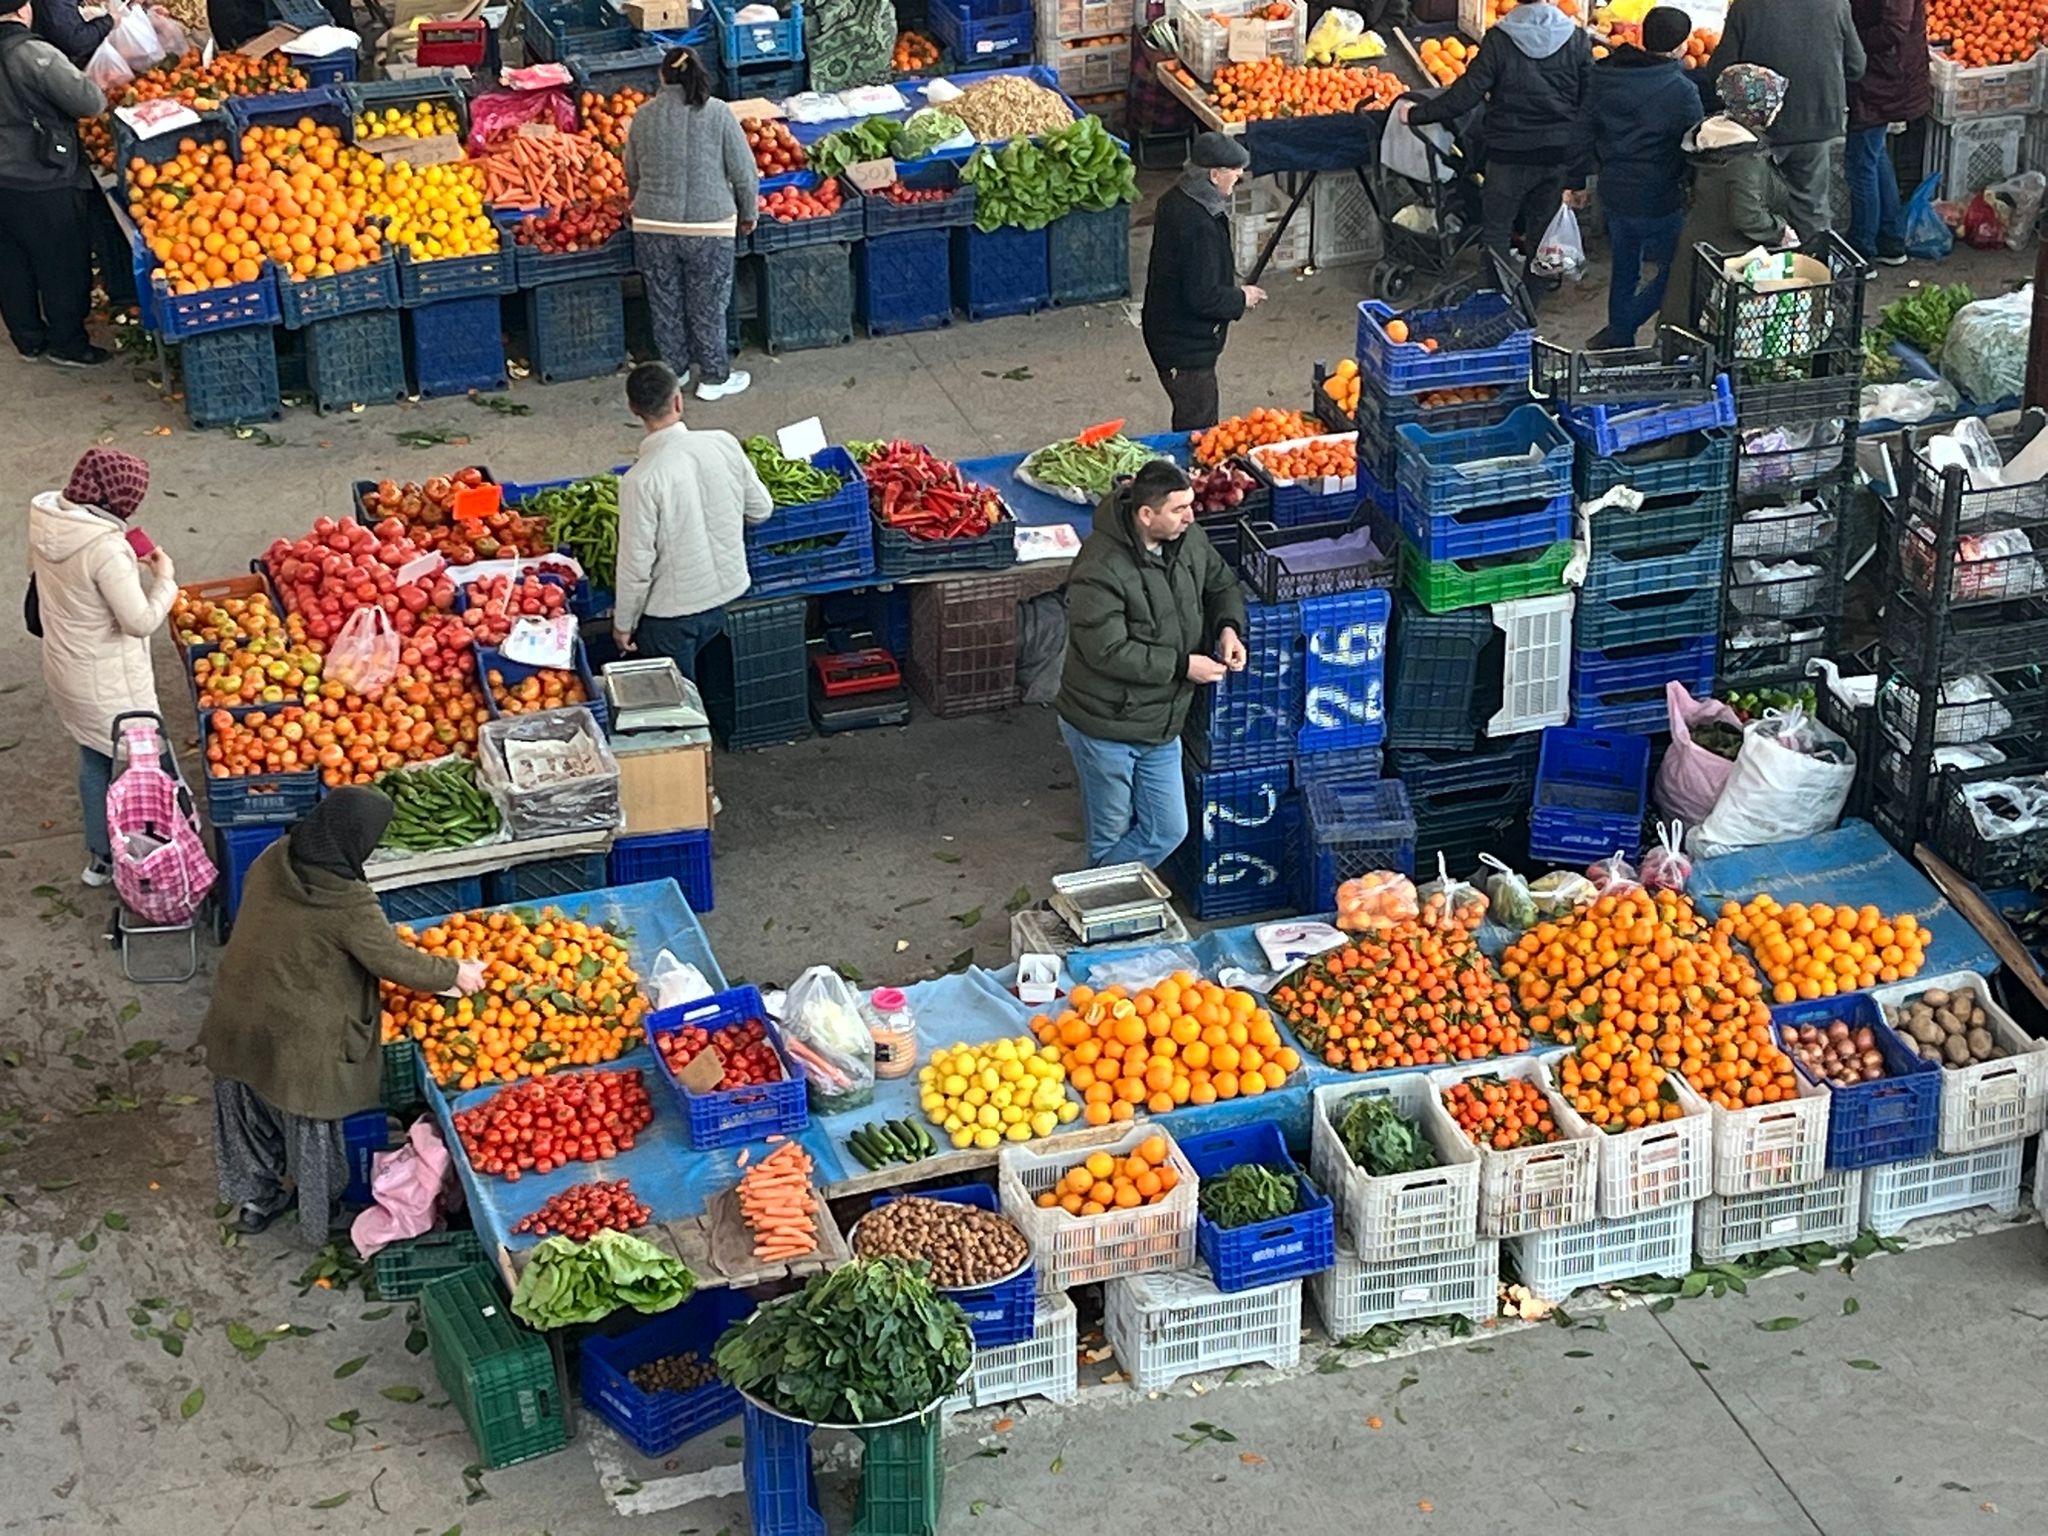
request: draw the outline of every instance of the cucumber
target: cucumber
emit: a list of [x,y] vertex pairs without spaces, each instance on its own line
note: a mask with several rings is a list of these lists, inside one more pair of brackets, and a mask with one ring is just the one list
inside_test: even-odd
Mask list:
[[916,1133],[922,1153],[927,1156],[934,1154],[937,1149],[937,1144],[929,1129],[923,1124],[919,1122],[912,1122],[912,1128]]
[[882,1161],[864,1145],[856,1133],[848,1138],[849,1148],[855,1157],[869,1170],[878,1170],[882,1165]]
[[900,1161],[905,1160],[906,1149],[901,1146],[887,1123],[878,1121],[872,1123],[866,1128],[878,1146],[893,1160]]
[[916,1127],[908,1121],[900,1119],[890,1123],[891,1129],[901,1144],[905,1146],[907,1154],[905,1161],[917,1161],[925,1155],[925,1150]]

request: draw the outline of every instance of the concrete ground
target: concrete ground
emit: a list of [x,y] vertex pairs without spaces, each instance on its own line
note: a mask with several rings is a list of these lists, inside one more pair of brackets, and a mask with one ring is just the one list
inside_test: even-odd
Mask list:
[[[0,639],[1,975],[16,1004],[0,1035],[0,1264],[19,1277],[0,1294],[0,1530],[149,1530],[159,1536],[325,1530],[487,1535],[746,1530],[733,1449],[713,1433],[671,1467],[649,1467],[600,1434],[540,1463],[474,1476],[472,1444],[396,1308],[298,1282],[309,1260],[283,1229],[229,1246],[214,1214],[206,1078],[193,1046],[214,952],[188,986],[130,985],[100,937],[109,902],[82,890],[73,755],[43,697],[34,645],[11,624]],[[1658,1522],[1704,1532],[1948,1533],[1996,1522],[2037,1529],[2048,1509],[2039,1361],[2048,1320],[2048,1237],[2036,1226],[1870,1260],[1852,1276],[1788,1274],[1730,1298],[1616,1312],[1568,1336],[1543,1325],[1384,1362],[1363,1349],[1317,1354],[1288,1380],[1257,1368],[1149,1400],[1102,1388],[1068,1411],[1031,1403],[1000,1433],[984,1413],[947,1440],[946,1530],[1047,1530],[1105,1517],[1140,1531],[1357,1528],[1477,1533],[1528,1526],[1604,1533]],[[927,976],[970,948],[985,963],[1008,958],[1006,902],[1077,860],[1078,804],[1049,713],[1023,710],[719,759],[718,906],[705,925],[730,973],[776,982],[819,960],[852,963],[874,982]],[[155,472],[142,522],[191,578],[235,572],[269,539],[346,512],[349,481],[485,461],[503,478],[541,478],[619,463],[636,441],[615,379],[510,392],[531,414],[507,417],[458,399],[322,419],[303,407],[258,433],[196,433],[123,362],[89,375],[24,363],[0,358],[11,426],[0,459],[19,507],[96,441],[145,453]],[[756,388],[691,419],[748,433],[817,414],[835,439],[904,434],[958,457],[1026,449],[1108,416],[1163,429],[1165,406],[1126,311],[1106,305],[767,360],[753,353]],[[1224,409],[1302,402],[1311,361],[1349,352],[1362,270],[1273,279],[1273,302],[1236,331],[1226,360]],[[1576,341],[1600,324],[1597,280],[1552,304],[1559,335]],[[1994,292],[2023,261],[1962,257],[1939,274]],[[247,1359],[228,1343],[229,1325],[289,1329]],[[183,687],[163,646],[158,683],[176,732]],[[0,567],[21,570],[24,518],[0,528]],[[834,1530],[849,1524],[844,1476],[827,1479]],[[446,436],[427,450],[403,445],[400,431]]]

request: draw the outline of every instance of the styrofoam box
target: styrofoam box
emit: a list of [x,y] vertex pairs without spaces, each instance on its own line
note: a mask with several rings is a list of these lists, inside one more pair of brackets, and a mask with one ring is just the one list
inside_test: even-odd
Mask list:
[[1842,1244],[1856,1236],[1861,1219],[1862,1169],[1831,1173],[1811,1184],[1731,1198],[1708,1196],[1697,1204],[1693,1247],[1702,1263],[1717,1263],[1774,1248],[1793,1247],[1814,1242]]
[[1078,1217],[1061,1209],[1039,1207],[1036,1196],[1055,1187],[1063,1173],[1096,1150],[1124,1157],[1150,1136],[1167,1134],[1152,1124],[1138,1124],[1114,1140],[1092,1142],[1083,1137],[1063,1138],[1043,1153],[1021,1144],[1006,1144],[999,1153],[999,1192],[1003,1214],[1022,1230],[1031,1244],[1040,1292],[1069,1290],[1073,1286],[1151,1271],[1190,1268],[1196,1261],[1198,1177],[1169,1135],[1169,1163],[1179,1177],[1175,1189],[1154,1204]]
[[1157,1391],[1188,1374],[1261,1362],[1285,1369],[1299,1363],[1302,1283],[1300,1279],[1228,1294],[1217,1289],[1206,1271],[1177,1270],[1112,1279],[1104,1288],[1104,1335],[1138,1391]]
[[942,1407],[945,1413],[998,1404],[1029,1396],[1041,1396],[1063,1405],[1078,1399],[1078,1328],[1076,1306],[1066,1294],[1057,1293],[1038,1296],[1033,1336],[1014,1345],[975,1351],[967,1386]]
[[1307,1281],[1326,1330],[1334,1340],[1354,1338],[1383,1323],[1442,1316],[1464,1316],[1481,1325],[1495,1317],[1498,1308],[1499,1242],[1489,1239],[1461,1248],[1391,1261],[1362,1261],[1348,1244],[1340,1244],[1336,1266]]
[[1620,1219],[1599,1219],[1576,1226],[1524,1235],[1508,1243],[1523,1285],[1538,1299],[1562,1303],[1579,1289],[1649,1275],[1683,1278],[1691,1269],[1695,1213],[1692,1204],[1664,1206]]
[[[1234,257],[1238,274],[1247,276],[1257,262],[1265,243],[1284,215],[1284,210],[1259,214],[1234,222]],[[1266,272],[1293,270],[1310,264],[1312,253],[1312,216],[1297,210],[1274,250]]]
[[2018,1210],[2023,1159],[2021,1143],[2011,1142],[1958,1155],[1934,1154],[1921,1158],[1864,1169],[1862,1225],[1882,1236],[1892,1236],[1915,1219],[1987,1206],[2003,1216]]
[[[1476,1239],[1479,1163],[1468,1141],[1448,1134],[1440,1118],[1428,1116],[1427,1105],[1437,1091],[1423,1072],[1370,1082],[1330,1084],[1317,1088],[1312,1096],[1310,1173],[1315,1182],[1338,1202],[1344,1249],[1369,1266],[1469,1248]],[[1439,1167],[1399,1175],[1373,1176],[1354,1164],[1336,1130],[1352,1100],[1366,1096],[1388,1098],[1403,1115],[1417,1124],[1442,1161]]]
[[1825,1170],[1830,1102],[1827,1090],[1793,1072],[1797,1095],[1793,1101],[1763,1104],[1735,1111],[1712,1104],[1713,1136],[1713,1193],[1727,1197],[1788,1188],[1814,1182]]
[[[1482,1237],[1512,1237],[1540,1230],[1570,1227],[1590,1221],[1596,1213],[1596,1133],[1554,1091],[1541,1062],[1533,1057],[1479,1060],[1429,1073],[1434,1090],[1427,1109],[1441,1127],[1479,1158],[1480,1174],[1477,1230]],[[1525,1079],[1538,1085],[1549,1099],[1562,1139],[1556,1142],[1501,1151],[1474,1147],[1442,1103],[1441,1093],[1461,1080],[1487,1076]]]
[[1891,1013],[1933,989],[1968,992],[1985,1013],[1995,1041],[2013,1054],[2000,1060],[1959,1068],[1943,1065],[1937,1150],[1950,1155],[2026,1138],[2048,1128],[2048,1043],[2030,1036],[1993,1000],[1984,976],[1974,972],[1959,972],[1877,988],[1871,994],[1890,1022]]

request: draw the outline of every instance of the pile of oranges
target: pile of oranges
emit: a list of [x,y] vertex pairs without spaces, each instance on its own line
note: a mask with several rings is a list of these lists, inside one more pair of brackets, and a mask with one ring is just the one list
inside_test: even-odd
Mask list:
[[1121,1157],[1106,1151],[1095,1152],[1063,1174],[1054,1188],[1038,1194],[1037,1205],[1048,1209],[1057,1207],[1074,1216],[1100,1215],[1113,1209],[1132,1209],[1160,1202],[1178,1186],[1178,1174],[1169,1161],[1169,1147],[1165,1136],[1153,1135],[1142,1141],[1130,1154]]
[[1406,90],[1396,75],[1373,68],[1309,68],[1271,57],[1261,60],[1227,64],[1218,70],[1210,88],[1219,119],[1227,123],[1350,113],[1360,109],[1383,110]]
[[530,922],[509,910],[460,914],[419,932],[400,926],[398,937],[433,955],[486,961],[484,989],[460,999],[421,995],[386,983],[383,988],[382,1037],[386,1042],[414,1039],[437,1083],[462,1089],[540,1076],[555,1068],[612,1061],[640,1037],[642,1016],[649,1010],[624,946],[602,927],[571,919],[549,907]]
[[545,711],[588,702],[588,695],[580,678],[575,672],[558,668],[540,668],[516,682],[508,681],[502,672],[494,668],[486,674],[486,683],[501,715],[506,715]]
[[890,70],[898,74],[911,74],[938,67],[941,57],[940,47],[933,39],[915,31],[906,30],[899,32],[892,50]]
[[1256,1096],[1281,1087],[1302,1064],[1298,1052],[1283,1043],[1270,1015],[1249,992],[1224,987],[1182,971],[1132,995],[1118,985],[1097,991],[1081,984],[1068,995],[1068,1008],[1056,1017],[1036,1015],[1030,1027],[1041,1044],[1058,1046],[1069,1083],[1082,1094],[1085,1123],[1095,1126],[1129,1120],[1141,1109],[1161,1114],[1183,1105]]
[[2040,49],[2044,36],[2048,36],[2048,0],[2014,0],[1988,7],[1979,0],[1930,0],[1927,9],[1927,37],[1957,66],[1976,68],[2030,61]]
[[1857,991],[1910,978],[1922,969],[1929,936],[1910,913],[1887,919],[1875,905],[1783,904],[1763,893],[1742,906],[1729,901],[1721,907],[1721,929],[1748,947],[1766,978],[1773,984],[1772,1001],[1781,1004]]
[[1302,412],[1260,407],[1245,415],[1228,419],[1209,429],[1195,434],[1192,441],[1192,455],[1197,466],[1211,467],[1257,446],[1292,441],[1318,435],[1321,429],[1314,419]]
[[1424,38],[1417,46],[1417,54],[1424,70],[1441,86],[1451,85],[1466,71],[1477,52],[1477,46],[1454,34],[1449,36]]
[[1357,475],[1356,435],[1347,434],[1319,438],[1284,448],[1267,448],[1254,451],[1253,459],[1278,482],[1317,481],[1325,478],[1352,479]]
[[1444,1090],[1441,1102],[1476,1146],[1503,1151],[1519,1147],[1546,1144],[1561,1139],[1549,1101],[1540,1088],[1527,1079],[1489,1076],[1463,1080]]
[[1346,416],[1355,417],[1358,411],[1362,382],[1357,364],[1354,359],[1346,358],[1339,361],[1333,370],[1325,379],[1322,386],[1323,392]]
[[1463,386],[1422,391],[1417,396],[1417,406],[1425,410],[1464,405],[1488,403],[1498,398],[1501,392],[1500,386]]
[[650,98],[635,87],[626,87],[610,95],[592,91],[584,91],[580,98],[580,119],[583,130],[601,146],[615,154],[623,154],[628,129],[638,108]]

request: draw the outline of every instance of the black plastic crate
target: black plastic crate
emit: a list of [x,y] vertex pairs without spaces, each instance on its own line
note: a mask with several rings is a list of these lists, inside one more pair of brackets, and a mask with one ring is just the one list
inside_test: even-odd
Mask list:
[[1340,883],[1377,870],[1394,870],[1413,875],[1417,826],[1404,784],[1390,778],[1364,783],[1313,782],[1302,792],[1305,812],[1302,858],[1310,880],[1310,899],[1304,903],[1310,910],[1328,911]]
[[444,104],[455,113],[459,135],[466,141],[469,130],[469,98],[453,71],[442,70],[405,79],[360,80],[347,83],[341,89],[355,119],[360,120],[372,111],[382,114],[387,108],[396,107],[409,111],[423,101]]
[[800,740],[810,733],[807,645],[808,602],[800,596],[733,604],[727,608],[724,635],[707,648],[699,664],[699,679],[712,720],[732,751]]
[[1632,512],[1611,506],[1591,518],[1591,542],[1595,554],[1625,555],[1648,550],[1690,545],[1711,537],[1716,549],[1718,578],[1718,557],[1725,551],[1732,501],[1725,483],[1718,489],[1704,492],[1686,491],[1646,496],[1641,506]]
[[[2027,779],[2041,785],[2041,759],[2035,758],[2031,767],[2012,762],[1971,770],[1945,769],[1939,776],[1938,800],[1932,828],[1936,849],[1956,870],[1981,888],[2031,885],[2048,876],[2048,826],[2006,837],[1988,837],[1976,824],[1966,797],[1972,790],[1983,795],[1982,785]],[[2007,814],[2017,816],[2022,809],[2008,796],[1989,802]]]
[[314,321],[304,331],[307,386],[320,412],[345,411],[353,406],[395,402],[406,398],[407,382],[400,312],[394,308]]
[[266,324],[206,331],[187,336],[178,347],[188,416],[193,426],[200,429],[272,421],[283,416],[274,327]]
[[1795,363],[1753,364],[1737,368],[1733,381],[1738,427],[1796,425],[1829,420],[1856,420],[1860,414],[1862,359],[1860,351],[1852,353],[1832,353]]
[[1826,273],[1800,285],[1758,292],[1727,272],[1724,264],[1743,252],[1721,252],[1703,244],[1680,257],[1694,261],[1693,297],[1698,316],[1697,330],[1711,342],[1727,367],[1737,371],[1753,363],[1806,358],[1826,352],[1860,352],[1867,266],[1838,234],[1828,233],[1798,254],[1819,263]]
[[660,86],[659,70],[669,49],[661,45],[627,47],[612,51],[580,51],[572,54],[566,64],[578,95],[588,91],[608,97],[631,87],[652,98]]
[[1481,660],[1498,633],[1489,607],[1465,609],[1445,614],[1430,614],[1405,593],[1398,594],[1387,664],[1387,743],[1396,748],[1470,748],[1484,717],[1479,712]]
[[1236,555],[1247,585],[1262,603],[1286,602],[1369,588],[1392,588],[1399,574],[1399,550],[1381,547],[1380,536],[1363,509],[1345,521],[1309,524],[1283,529],[1240,515]]
[[981,571],[1005,568],[1016,563],[1014,518],[1007,516],[986,532],[976,536],[945,539],[920,539],[875,519],[873,540],[877,576],[890,578],[958,571]]
[[850,247],[847,243],[829,243],[777,250],[753,257],[759,267],[760,304],[766,349],[772,352],[828,347],[851,341],[853,333],[853,286]]
[[934,714],[947,717],[1005,709],[1017,701],[1016,662],[1020,584],[1015,573],[955,577],[916,585],[911,594],[911,645],[905,675],[910,688]]
[[1073,211],[1047,226],[1049,295],[1052,306],[1106,302],[1128,296],[1131,291],[1130,256],[1130,207],[1124,203],[1103,212]]
[[499,302],[494,293],[419,305],[406,311],[410,373],[416,393],[429,396],[462,395],[472,391],[494,391],[506,388],[507,378]]
[[1574,349],[1537,338],[1532,345],[1531,378],[1533,392],[1564,410],[1651,403],[1694,404],[1707,402],[1715,396],[1716,359],[1705,338],[1679,328],[1659,325],[1655,340],[1649,345],[1594,350]]
[[1886,600],[1880,633],[1886,647],[1914,676],[1951,677],[1970,672],[1998,671],[2027,666],[2048,656],[2048,597],[2033,597],[1979,607],[1959,607],[1943,615],[1910,590],[1894,590]]
[[297,278],[278,274],[279,307],[283,325],[294,328],[304,327],[321,320],[365,312],[396,309],[400,300],[396,259],[388,253],[376,261],[334,276]]
[[598,276],[569,281],[553,281],[526,290],[525,303],[530,362],[543,383],[598,377],[616,372],[629,362],[625,334],[623,291],[618,276]]

